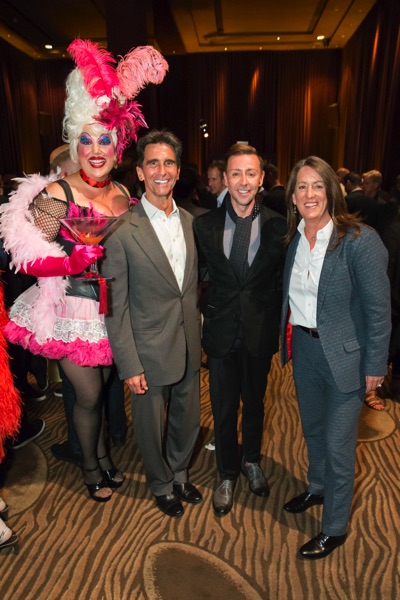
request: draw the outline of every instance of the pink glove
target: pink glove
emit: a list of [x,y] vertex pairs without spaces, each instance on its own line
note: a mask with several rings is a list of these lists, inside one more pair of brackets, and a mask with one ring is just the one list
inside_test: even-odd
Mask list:
[[95,263],[97,259],[103,256],[103,246],[74,245],[71,257],[48,257],[43,259],[39,259],[27,263],[25,268],[21,267],[20,272],[24,274],[32,275],[38,277],[65,276],[79,274],[89,265]]

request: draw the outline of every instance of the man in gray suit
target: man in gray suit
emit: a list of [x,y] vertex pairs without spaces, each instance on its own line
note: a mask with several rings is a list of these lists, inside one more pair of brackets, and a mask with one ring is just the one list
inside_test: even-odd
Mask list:
[[[102,269],[104,274],[113,278],[111,286],[111,313],[105,319],[115,362],[120,375],[132,392],[132,415],[134,431],[143,460],[148,485],[155,498],[159,509],[170,516],[179,517],[184,513],[181,500],[193,503],[201,502],[202,495],[187,479],[187,469],[199,431],[200,416],[199,395],[199,375],[201,356],[200,329],[200,317],[197,305],[197,257],[192,228],[192,216],[176,206],[171,192],[179,176],[182,145],[175,135],[167,131],[151,131],[139,140],[137,146],[137,171],[139,180],[144,182],[145,192],[140,203],[121,216],[117,227],[105,244],[106,254]],[[165,413],[168,421],[165,428]]]

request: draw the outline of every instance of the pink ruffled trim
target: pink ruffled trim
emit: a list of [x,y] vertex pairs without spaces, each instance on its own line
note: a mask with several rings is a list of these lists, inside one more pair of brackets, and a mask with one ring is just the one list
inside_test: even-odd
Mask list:
[[108,365],[112,364],[112,357],[111,348],[108,339],[105,338],[95,343],[90,343],[78,339],[75,341],[66,343],[62,341],[53,340],[40,344],[36,341],[31,332],[25,328],[16,325],[11,320],[3,329],[4,335],[9,342],[20,345],[34,354],[40,355],[50,359],[61,359],[65,357],[72,362],[80,366],[86,366],[95,367],[101,365]]

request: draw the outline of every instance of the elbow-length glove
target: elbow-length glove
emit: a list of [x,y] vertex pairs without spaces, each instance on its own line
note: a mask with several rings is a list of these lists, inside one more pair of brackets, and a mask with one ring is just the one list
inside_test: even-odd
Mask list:
[[43,259],[37,259],[33,261],[27,262],[25,266],[21,266],[20,271],[21,273],[39,277],[67,276],[79,274],[88,266],[94,263],[99,258],[103,257],[103,246],[74,245],[71,257],[47,257]]

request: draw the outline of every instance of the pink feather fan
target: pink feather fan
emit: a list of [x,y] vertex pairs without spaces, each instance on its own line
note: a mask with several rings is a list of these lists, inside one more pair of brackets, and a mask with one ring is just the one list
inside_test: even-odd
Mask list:
[[116,70],[119,80],[119,86],[120,90],[127,98],[132,99],[149,83],[160,84],[163,80],[168,69],[168,63],[164,58],[156,49],[151,46],[140,46],[130,51],[119,63]]
[[116,61],[108,51],[89,40],[75,39],[69,46],[67,50],[81,72],[84,80],[85,87],[89,94],[95,99],[102,96],[112,97],[113,93],[113,89],[119,86],[118,77],[114,66],[112,66]]

